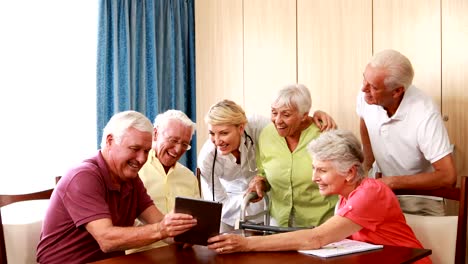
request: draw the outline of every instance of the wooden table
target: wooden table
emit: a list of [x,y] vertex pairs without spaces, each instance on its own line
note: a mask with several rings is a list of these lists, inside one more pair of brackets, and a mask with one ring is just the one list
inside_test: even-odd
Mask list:
[[277,252],[260,252],[238,253],[219,255],[215,252],[203,246],[194,246],[190,249],[182,249],[174,245],[162,247],[150,250],[104,260],[92,263],[99,264],[108,264],[131,263],[135,264],[156,263],[162,263],[166,264],[175,263],[180,264],[191,263],[198,263],[247,264],[251,263],[256,264],[273,264],[278,263],[282,264],[293,263],[354,263],[358,264],[373,263],[384,264],[411,263],[415,261],[431,254],[431,250],[425,249],[417,249],[393,246],[386,246],[382,249],[352,254],[330,258],[322,258],[314,256],[302,254],[295,251]]

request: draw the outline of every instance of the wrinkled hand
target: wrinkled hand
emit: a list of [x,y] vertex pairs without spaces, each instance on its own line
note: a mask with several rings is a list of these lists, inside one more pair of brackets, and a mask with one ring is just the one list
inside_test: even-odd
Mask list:
[[263,199],[264,193],[267,189],[266,179],[265,178],[258,175],[257,175],[249,182],[249,186],[245,194],[249,194],[249,193],[253,192],[257,193],[258,197],[259,198],[253,199],[250,201],[254,203],[260,201]]
[[163,238],[172,237],[185,232],[197,224],[197,220],[192,217],[191,215],[171,212],[171,213],[166,214],[159,224],[159,231]]
[[209,242],[208,248],[216,251],[217,253],[222,254],[238,252],[248,251],[247,246],[247,239],[242,236],[234,234],[222,234],[208,239],[208,244]]
[[318,110],[314,112],[314,116],[312,117],[314,122],[317,126],[322,132],[325,131],[338,128],[334,120],[331,116],[324,112],[319,110]]
[[382,173],[376,173],[375,175],[375,179],[382,182],[393,190],[396,189],[397,182],[396,181],[398,176],[388,176],[382,177]]
[[394,176],[389,176],[383,177],[382,172],[381,174],[380,172],[375,174],[375,179],[376,179],[382,182],[392,189],[396,188],[393,180],[395,179]]

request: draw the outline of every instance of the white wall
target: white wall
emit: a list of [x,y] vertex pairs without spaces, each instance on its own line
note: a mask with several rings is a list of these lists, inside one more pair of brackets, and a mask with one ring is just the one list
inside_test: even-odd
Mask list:
[[63,175],[66,169],[96,151],[96,62],[98,1],[64,0],[17,0],[13,1],[0,1],[0,100],[0,193],[12,193],[43,189],[54,185],[54,176]]

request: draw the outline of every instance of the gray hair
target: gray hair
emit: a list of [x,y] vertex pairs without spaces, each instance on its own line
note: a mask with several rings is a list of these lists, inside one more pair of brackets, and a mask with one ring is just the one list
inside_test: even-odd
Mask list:
[[414,75],[414,71],[411,63],[409,59],[405,56],[399,52],[394,50],[388,49],[389,50],[384,50],[374,55],[368,64],[372,67],[385,68],[387,75],[384,80],[384,84],[386,88],[392,90],[398,87],[403,86],[405,90],[412,84],[413,79]]
[[332,161],[335,167],[340,173],[344,174],[353,166],[357,166],[357,176],[354,180],[354,182],[361,180],[365,177],[364,169],[362,164],[364,160],[363,154],[359,140],[354,135],[352,132],[344,130],[332,130],[323,133],[316,139],[309,143],[307,149],[313,160],[326,161]]
[[134,128],[142,132],[148,132],[152,134],[153,130],[153,127],[150,120],[147,117],[140,113],[132,110],[124,111],[113,115],[104,128],[103,131],[101,143],[101,148],[104,148],[106,145],[106,140],[108,135],[112,134],[116,143],[120,144],[122,137],[126,132],[130,128]]
[[309,113],[311,108],[312,102],[311,96],[310,92],[307,87],[301,84],[292,84],[294,85],[289,85],[285,87],[278,91],[277,95],[272,104],[272,108],[273,107],[277,108],[285,106],[289,108],[296,109],[302,114]]
[[175,120],[179,121],[186,126],[191,128],[191,134],[193,135],[195,131],[196,127],[196,124],[189,118],[188,118],[186,114],[179,110],[178,110],[170,109],[172,110],[168,110],[163,113],[159,114],[155,117],[154,123],[154,127],[157,128],[166,123],[170,120]]
[[225,99],[211,106],[208,112],[205,117],[205,123],[212,125],[234,125],[236,126],[246,124],[248,121],[245,113],[241,106],[230,100]]

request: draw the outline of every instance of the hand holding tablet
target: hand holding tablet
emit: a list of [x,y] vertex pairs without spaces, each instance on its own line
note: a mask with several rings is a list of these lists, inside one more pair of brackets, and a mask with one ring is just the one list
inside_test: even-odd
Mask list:
[[191,215],[197,219],[197,225],[185,232],[174,237],[174,241],[186,243],[190,244],[207,245],[208,238],[219,234],[222,207],[222,203],[205,200],[181,197],[176,197],[174,213],[182,213]]

